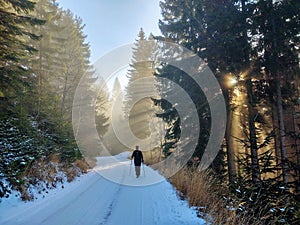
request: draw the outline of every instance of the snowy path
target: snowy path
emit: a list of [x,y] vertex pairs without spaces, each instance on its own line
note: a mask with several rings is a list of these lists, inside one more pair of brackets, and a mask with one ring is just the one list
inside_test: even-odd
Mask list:
[[[114,164],[114,166],[103,166],[103,162],[92,171],[69,184],[63,189],[49,194],[43,199],[39,199],[30,203],[3,201],[0,205],[0,225],[77,225],[156,225],[190,225],[205,224],[204,220],[197,218],[196,213],[193,209],[189,208],[186,202],[179,200],[173,187],[166,181],[161,182],[153,185],[143,186],[139,186],[144,182],[148,182],[156,176],[160,176],[150,168],[145,167],[146,176],[143,176],[138,179],[133,176],[134,168],[130,172],[129,160],[124,157],[124,160]],[[99,175],[95,170],[100,170],[121,175],[120,179],[135,183],[138,186],[128,186],[115,183],[108,180]]]

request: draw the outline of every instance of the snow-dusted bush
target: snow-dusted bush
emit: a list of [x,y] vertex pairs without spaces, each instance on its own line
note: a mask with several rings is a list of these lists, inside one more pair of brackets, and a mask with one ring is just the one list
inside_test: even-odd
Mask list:
[[21,119],[16,117],[3,118],[0,122],[0,197],[7,197],[11,192],[11,190],[16,190],[21,193],[22,199],[27,200],[32,199],[34,195],[30,193],[30,189],[35,186],[39,192],[44,189],[55,187],[59,183],[65,180],[71,181],[81,170],[73,163],[80,157],[80,153],[72,139],[61,133],[57,132],[51,124],[45,120],[37,122],[34,118]]

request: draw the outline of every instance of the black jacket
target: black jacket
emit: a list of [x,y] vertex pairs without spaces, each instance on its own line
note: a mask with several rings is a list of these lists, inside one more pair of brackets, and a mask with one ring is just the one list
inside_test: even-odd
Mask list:
[[134,152],[132,154],[131,159],[135,158],[134,159],[134,162],[135,166],[141,166],[141,162],[144,162],[143,157],[143,155],[141,151],[139,150],[134,150]]

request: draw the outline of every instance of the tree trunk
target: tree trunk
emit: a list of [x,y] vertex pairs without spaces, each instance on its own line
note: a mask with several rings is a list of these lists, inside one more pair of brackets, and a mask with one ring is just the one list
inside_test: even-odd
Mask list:
[[282,171],[284,184],[288,182],[287,175],[288,172],[287,163],[286,149],[285,142],[285,133],[284,118],[283,113],[282,100],[280,82],[280,77],[278,73],[276,75],[276,87],[277,103],[278,119],[279,129],[280,149],[281,157]]
[[[271,106],[272,114],[272,120],[273,130],[275,133],[274,141],[274,145],[276,160],[276,164],[278,167],[278,169],[280,165],[280,161],[281,155],[279,143],[280,143],[279,137],[281,135],[279,134],[279,130],[278,126],[276,126],[278,123],[278,113],[276,105],[272,104]],[[276,174],[279,175],[279,171],[277,171]],[[270,98],[270,102],[272,101]]]
[[227,93],[224,93],[227,95],[228,103],[228,116],[227,121],[225,138],[226,144],[226,152],[228,167],[228,174],[229,182],[232,186],[235,183],[237,172],[236,173],[236,168],[234,156],[234,139],[232,135],[232,126],[233,110],[229,102],[229,94],[227,90]]
[[[247,103],[248,111],[248,121],[250,144],[251,163],[252,177],[252,181],[256,184],[259,182],[260,178],[260,173],[258,157],[258,152],[256,132],[255,123],[255,116],[253,112],[253,105],[254,107],[253,99],[253,95],[252,86],[251,75],[249,75],[250,77],[248,77],[245,83],[247,96],[246,96],[248,99]],[[245,0],[241,0],[242,7],[242,11],[244,15],[243,22],[243,38],[245,43],[244,56],[246,70],[250,68],[249,50],[247,36],[246,12],[247,12],[245,4]]]
[[253,112],[252,86],[252,82],[249,78],[246,83],[246,87],[248,100],[248,120],[250,144],[251,159],[252,179],[254,183],[258,183],[260,179],[260,172],[258,158],[258,151],[256,134],[255,121],[255,116]]
[[273,41],[274,53],[273,57],[274,65],[272,73],[272,75],[275,79],[276,90],[276,94],[277,98],[276,98],[278,117],[279,130],[279,134],[281,158],[282,170],[284,184],[288,182],[287,177],[288,170],[287,165],[286,147],[285,144],[286,143],[285,138],[285,132],[284,119],[282,103],[281,86],[280,79],[280,75],[277,70],[278,62],[278,55],[277,50],[278,46],[277,42],[275,25],[273,9],[273,4],[271,0],[270,0],[271,12],[271,21],[273,37]]

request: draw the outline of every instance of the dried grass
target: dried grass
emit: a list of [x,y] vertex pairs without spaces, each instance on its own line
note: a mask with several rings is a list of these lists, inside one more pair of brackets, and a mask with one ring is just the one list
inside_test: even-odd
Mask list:
[[25,171],[22,176],[22,182],[18,188],[21,195],[21,199],[25,201],[29,201],[35,199],[31,192],[30,188],[34,187],[40,192],[47,192],[47,189],[57,188],[58,184],[63,186],[64,179],[65,181],[70,182],[74,180],[78,176],[83,173],[87,173],[87,172],[90,167],[88,163],[84,159],[80,160],[76,160],[74,163],[62,162],[58,154],[52,154],[47,157],[36,160],[29,165]]
[[204,172],[201,172],[194,168],[185,167],[176,174],[170,179],[171,183],[177,188],[182,199],[187,199],[190,205],[196,207],[199,212],[199,216],[206,220],[209,223],[213,225],[231,225],[233,224],[238,225],[247,224],[248,219],[247,217],[237,216],[235,210],[230,210],[226,204],[222,196],[226,196],[227,188],[216,179],[213,173],[208,171]]

